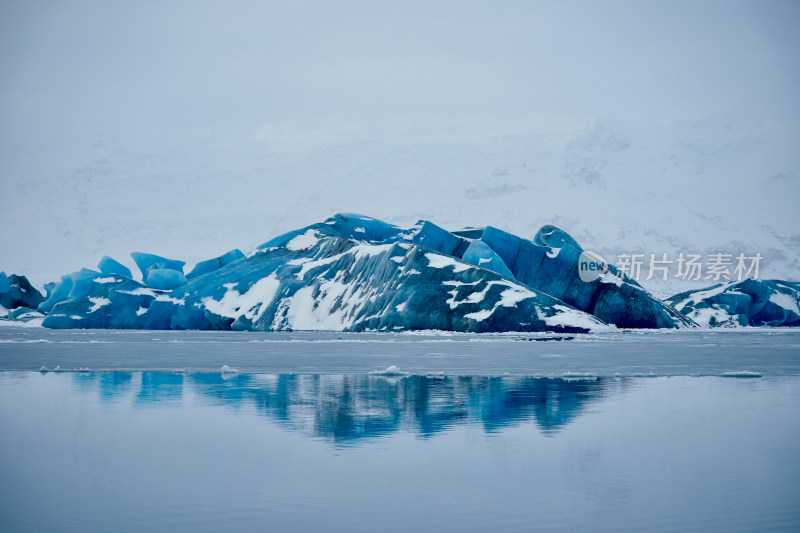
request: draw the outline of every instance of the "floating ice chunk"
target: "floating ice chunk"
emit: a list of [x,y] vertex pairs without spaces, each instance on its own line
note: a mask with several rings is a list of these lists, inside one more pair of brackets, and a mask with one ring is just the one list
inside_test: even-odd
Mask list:
[[406,376],[410,373],[402,371],[395,365],[389,365],[386,369],[369,371],[368,375],[381,376]]
[[583,372],[576,372],[568,371],[561,374],[560,379],[571,382],[589,381],[591,382],[598,381],[599,377],[594,374]]
[[232,368],[226,364],[225,364],[221,366],[220,371],[221,374],[235,374],[241,372],[237,369]]
[[48,373],[49,371],[47,367],[46,366],[42,366],[39,371],[40,372],[44,374]]

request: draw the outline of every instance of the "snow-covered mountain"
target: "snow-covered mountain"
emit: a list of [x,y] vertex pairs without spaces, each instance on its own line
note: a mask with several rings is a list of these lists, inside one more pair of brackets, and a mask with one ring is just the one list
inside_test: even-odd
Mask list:
[[[98,140],[93,146],[39,158],[29,153],[3,165],[3,207],[0,217],[0,269],[26,275],[38,286],[67,272],[94,265],[105,254],[122,258],[136,249],[186,260],[188,265],[234,248],[251,249],[271,237],[341,212],[363,212],[405,227],[425,218],[453,231],[467,224],[490,225],[530,238],[542,224],[554,224],[569,232],[585,247],[615,262],[621,253],[676,257],[680,253],[762,254],[759,277],[800,280],[800,218],[797,207],[800,189],[800,144],[796,130],[781,126],[713,119],[670,124],[634,124],[601,119],[584,126],[539,125],[533,131],[488,136],[412,137],[382,138],[350,132],[310,132],[267,129],[239,139],[206,137],[159,147],[115,143],[112,139]],[[662,297],[711,284],[706,278],[693,282],[676,279],[671,271],[668,279],[638,280],[655,294]]]

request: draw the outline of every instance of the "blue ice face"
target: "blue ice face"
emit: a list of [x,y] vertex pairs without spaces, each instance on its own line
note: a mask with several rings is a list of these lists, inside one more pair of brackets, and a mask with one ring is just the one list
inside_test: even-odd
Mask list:
[[128,268],[112,258],[108,256],[103,256],[98,265],[99,270],[104,274],[116,274],[131,278],[133,277],[131,272]]
[[190,273],[186,275],[186,279],[193,279],[217,270],[231,263],[245,258],[245,254],[240,250],[234,249],[221,256],[197,263]]
[[155,268],[151,267],[147,271],[146,283],[150,288],[169,291],[186,285],[187,279],[182,273],[176,270],[164,268]]
[[492,271],[507,277],[514,278],[514,276],[505,263],[486,243],[480,240],[473,240],[469,245],[462,258],[464,261]]
[[470,244],[468,240],[457,236],[430,222],[422,220],[418,222],[416,225],[408,230],[403,231],[388,239],[387,242],[404,242],[416,244],[430,249],[446,255],[461,258]]
[[[592,314],[607,323],[626,328],[663,328],[690,327],[695,325],[691,320],[654,297],[632,280],[621,274],[613,265],[609,266],[611,275],[588,282],[581,280],[578,267],[582,249],[568,234],[552,226],[545,226],[536,236],[537,243],[492,227],[486,227],[480,239],[501,258],[518,281],[533,289],[542,291],[578,309]],[[545,243],[557,243],[563,247],[553,247]]]
[[170,259],[160,256],[152,254],[137,252],[133,252],[131,255],[141,272],[143,279],[147,279],[147,271],[152,268],[163,269],[169,269],[178,271],[182,273],[185,262],[177,260]]
[[9,279],[5,272],[0,271],[0,293],[6,293],[10,290],[11,286]]

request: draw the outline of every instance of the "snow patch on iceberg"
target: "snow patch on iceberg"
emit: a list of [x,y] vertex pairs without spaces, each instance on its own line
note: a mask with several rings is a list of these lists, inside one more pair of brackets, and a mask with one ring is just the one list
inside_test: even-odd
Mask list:
[[88,311],[88,313],[92,313],[107,305],[111,303],[110,299],[103,297],[89,297],[89,299],[93,305]]
[[286,248],[292,251],[305,251],[315,246],[320,241],[319,233],[313,229],[309,229],[308,231],[293,238],[286,244]]
[[266,310],[274,299],[281,283],[274,274],[255,282],[246,292],[242,293],[230,287],[219,301],[207,296],[201,300],[204,307],[209,311],[217,315],[234,319],[243,316],[251,320],[257,320]]
[[494,281],[488,283],[483,295],[488,290],[490,286],[494,284],[505,285],[509,287],[501,293],[498,302],[490,309],[486,309],[464,315],[466,318],[478,321],[484,320],[488,318],[500,307],[515,307],[520,302],[529,298],[535,298],[538,296],[534,292],[519,286],[514,286],[507,282],[501,281]]
[[[701,300],[708,299],[721,294],[736,283],[735,281],[731,281],[703,290],[692,292],[690,296],[679,302],[674,304],[673,307],[679,311],[682,311],[687,304],[700,302]],[[702,324],[706,322],[698,322]]]
[[454,273],[462,272],[471,268],[474,268],[473,265],[456,260],[455,258],[434,253],[426,253],[425,255],[428,260],[429,264],[428,266],[432,268],[442,269],[443,268],[452,267]]
[[797,300],[788,294],[783,293],[779,292],[775,292],[770,296],[769,300],[777,305],[782,308],[792,312],[797,315],[800,315],[800,308],[798,304]]
[[342,283],[343,272],[339,272],[334,279],[322,281],[318,287],[311,286],[303,287],[294,294],[289,301],[286,317],[290,328],[296,330],[321,330],[342,331],[352,326],[357,320],[362,318],[359,312],[366,302],[372,297],[377,296],[374,292],[368,292],[355,283]]

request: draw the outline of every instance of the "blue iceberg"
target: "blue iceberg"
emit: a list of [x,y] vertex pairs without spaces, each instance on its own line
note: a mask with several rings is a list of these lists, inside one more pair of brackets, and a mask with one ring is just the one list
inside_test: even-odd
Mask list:
[[579,261],[584,250],[570,235],[553,226],[544,226],[531,241],[492,227],[485,228],[480,239],[498,254],[518,281],[536,290],[542,291],[576,308],[592,314],[607,323],[624,328],[674,328],[695,326],[692,320],[653,296],[633,280],[623,274],[614,265],[608,265],[606,272],[593,281],[584,281],[579,274]]
[[450,232],[425,219],[406,229],[363,215],[339,214],[325,221],[280,235],[264,243],[248,256],[237,249],[197,264],[185,277],[183,261],[137,252],[131,254],[142,273],[142,282],[136,281],[111,258],[102,258],[99,271],[83,269],[48,285],[48,296],[37,307],[45,315],[44,326],[56,328],[102,328],[276,330],[395,331],[432,329],[471,332],[532,331],[586,332],[609,326],[658,328],[695,326],[693,320],[657,299],[611,265],[598,279],[583,282],[577,269],[583,249],[570,235],[552,226],[544,226],[531,241],[493,227],[471,228]]
[[58,329],[76,329],[99,328],[132,329],[143,328],[141,317],[158,293],[138,282],[124,276],[110,276],[100,273],[89,274],[82,271],[80,278],[81,290],[54,304],[43,321],[43,326]]
[[32,309],[36,309],[44,300],[43,295],[35,288],[34,288],[26,277],[14,274],[8,275],[4,272],[0,272],[0,307],[11,310],[21,307]]
[[[498,331],[586,331],[605,326],[601,321],[545,294],[534,291],[506,277],[424,247],[404,242],[372,244],[345,238],[304,232],[287,241],[283,246],[276,246],[198,279],[154,302],[143,318],[149,326],[163,325],[168,318],[173,329],[291,330],[388,331],[432,329],[481,332]],[[305,236],[302,248],[291,242],[299,236]]]
[[765,326],[769,327],[790,326],[800,326],[800,283],[777,280],[758,280],[750,278],[740,282],[732,281],[714,285],[704,289],[682,292],[667,299],[674,307],[702,326],[709,327]]

